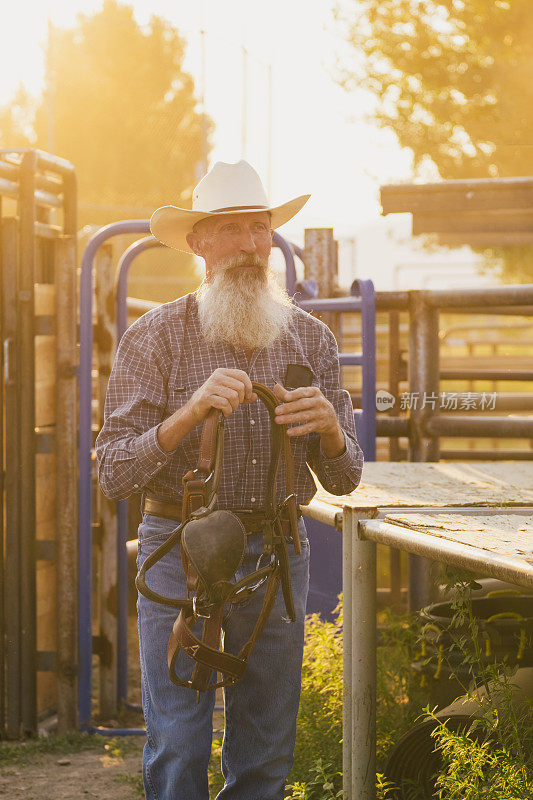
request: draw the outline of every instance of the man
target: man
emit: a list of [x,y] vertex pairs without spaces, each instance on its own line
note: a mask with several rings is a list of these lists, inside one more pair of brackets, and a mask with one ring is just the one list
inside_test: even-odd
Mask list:
[[[307,202],[307,195],[271,209],[257,172],[245,160],[235,164],[217,163],[193,191],[193,211],[167,206],[157,210],[150,221],[153,234],[169,246],[195,253],[206,261],[206,277],[197,291],[145,314],[127,330],[120,343],[108,387],[104,424],[96,443],[101,487],[108,498],[119,499],[144,491],[144,514],[139,530],[139,564],[176,529],[184,472],[196,466],[202,423],[212,406],[225,416],[224,463],[218,497],[218,508],[261,510],[269,459],[271,420],[252,390],[252,379],[273,388],[279,400],[274,424],[286,426],[295,460],[295,488],[299,504],[308,503],[317,490],[308,463],[328,491],[339,494],[352,491],[359,482],[362,466],[348,393],[340,389],[338,355],[334,337],[324,324],[297,308],[273,279],[268,266],[273,229],[290,219]],[[281,591],[240,681],[225,690],[225,731],[222,754],[225,783],[219,800],[280,800],[292,762],[299,697],[305,609],[308,586],[309,546],[302,516],[298,522],[302,553],[298,556],[290,543],[290,566],[297,621],[288,623]],[[210,757],[214,692],[200,694],[174,685],[167,676],[166,647],[177,611],[139,596],[138,606],[143,705],[148,733],[142,766],[147,800],[208,800],[207,765]],[[224,621],[224,647],[235,654],[249,638],[262,606],[262,591],[230,610]],[[186,589],[179,554],[176,547],[152,569],[152,587],[164,596],[184,597]],[[237,580],[254,570],[262,549],[261,532],[251,532]],[[311,386],[290,389],[282,385],[288,364],[304,365],[312,376]],[[278,503],[285,498],[282,474],[276,489]],[[177,672],[190,672],[191,664],[184,658]]]

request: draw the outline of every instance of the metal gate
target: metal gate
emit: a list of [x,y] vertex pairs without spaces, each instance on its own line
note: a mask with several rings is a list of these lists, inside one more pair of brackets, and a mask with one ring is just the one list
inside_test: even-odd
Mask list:
[[0,242],[2,377],[0,384],[2,479],[0,507],[0,735],[12,738],[37,731],[39,716],[57,710],[60,731],[76,727],[76,509],[77,505],[76,468],[76,186],[74,167],[68,162],[38,150],[0,150]]

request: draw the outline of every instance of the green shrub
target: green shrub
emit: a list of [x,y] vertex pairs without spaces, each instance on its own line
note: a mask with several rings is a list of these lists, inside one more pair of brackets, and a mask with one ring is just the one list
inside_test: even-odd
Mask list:
[[[512,671],[504,666],[485,663],[471,641],[478,641],[478,625],[472,613],[470,594],[475,582],[453,573],[448,579],[448,588],[455,591],[452,625],[461,630],[456,642],[464,654],[465,661],[472,664],[475,680],[465,693],[482,690],[486,699],[479,716],[466,732],[452,732],[440,721],[433,733],[435,745],[442,753],[442,769],[437,779],[435,800],[533,800],[533,727],[531,709],[526,703],[520,708],[513,702]],[[342,719],[343,713],[342,600],[337,608],[334,622],[323,622],[317,614],[307,619],[302,676],[302,688],[294,766],[290,774],[285,800],[335,800],[342,797]],[[385,612],[379,618],[381,628],[377,659],[377,765],[376,800],[396,800],[402,794],[381,774],[390,748],[421,718],[436,719],[428,707],[428,689],[420,686],[420,678],[411,667],[414,651],[421,641],[418,620]],[[403,787],[403,797],[419,798],[419,786]],[[212,790],[221,788],[219,776],[211,772]],[[470,636],[464,636],[465,621],[470,629]],[[219,756],[220,742],[213,749]]]
[[326,765],[336,788],[340,789],[342,769],[342,700],[343,692],[342,629],[339,609],[335,623],[323,622],[317,614],[309,617],[307,621],[302,673],[302,692],[298,720],[297,738],[295,752],[295,763],[290,778],[295,783],[310,784],[310,774],[318,775],[316,765]]
[[[323,622],[318,615],[309,616],[307,623],[302,675],[302,695],[300,704],[294,766],[289,777],[288,799],[322,800],[342,796],[342,708],[343,686],[342,599],[335,613],[335,622]],[[382,769],[390,746],[413,724],[427,698],[410,666],[410,653],[415,646],[417,630],[406,617],[394,616],[388,611],[382,617],[383,629],[378,655],[377,756],[378,769]],[[378,800],[388,800],[391,796],[391,785],[379,774],[376,785]]]
[[[438,800],[530,800],[533,796],[533,718],[531,701],[517,702],[512,679],[515,669],[505,664],[486,663],[480,648],[479,624],[472,611],[471,591],[479,585],[467,575],[447,569],[446,592],[453,591],[452,605],[453,613],[449,630],[455,645],[460,650],[465,663],[470,665],[473,677],[465,692],[466,696],[479,698],[480,710],[467,731],[451,732],[441,720],[432,735],[442,756],[442,768],[436,782]],[[426,718],[435,719],[434,714],[426,710]],[[466,625],[468,635],[463,634]]]
[[533,776],[524,763],[518,763],[516,757],[506,749],[493,745],[490,739],[479,741],[473,739],[464,732],[451,732],[442,721],[432,733],[443,758],[443,765],[436,782],[437,788],[436,797],[440,800],[530,800],[533,796]]

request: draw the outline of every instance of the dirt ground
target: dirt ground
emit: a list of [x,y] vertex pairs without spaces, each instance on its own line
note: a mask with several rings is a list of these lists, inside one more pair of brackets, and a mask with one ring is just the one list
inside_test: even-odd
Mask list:
[[144,740],[140,737],[131,737],[122,746],[126,752],[122,752],[120,742],[116,753],[92,748],[72,753],[67,746],[64,753],[42,753],[32,754],[29,760],[5,765],[0,768],[0,795],[16,800],[79,800],[83,798],[112,798],[116,800],[131,800],[145,796],[141,789],[141,753]]
[[[142,750],[145,740],[144,736],[116,737],[75,733],[64,737],[56,737],[52,730],[51,734],[23,742],[0,742],[0,798],[8,797],[12,800],[79,800],[93,798],[100,800],[137,800],[144,797],[142,786]],[[128,628],[128,703],[141,705],[140,676],[136,617],[130,613]],[[126,709],[121,711],[112,720],[100,718],[95,714],[94,722],[105,727],[129,727],[142,728],[144,724],[142,713]],[[222,730],[224,725],[223,714],[215,711],[214,730]],[[93,666],[94,694],[97,697],[98,675],[96,658]],[[214,774],[218,773],[218,759],[214,758]],[[214,795],[221,779],[215,778]],[[222,702],[221,694],[217,699],[217,705]]]

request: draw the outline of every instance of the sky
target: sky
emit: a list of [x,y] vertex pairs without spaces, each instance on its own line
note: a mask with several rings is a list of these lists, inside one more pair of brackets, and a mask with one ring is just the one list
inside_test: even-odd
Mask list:
[[[341,283],[349,282],[355,272],[371,271],[381,288],[392,288],[398,261],[443,261],[443,253],[427,254],[409,240],[410,215],[380,218],[379,185],[412,179],[410,151],[400,148],[392,131],[380,130],[366,119],[372,100],[363,89],[347,94],[334,80],[337,62],[347,50],[333,19],[333,0],[222,0],[129,0],[139,24],[146,24],[154,12],[176,25],[188,43],[185,66],[195,79],[199,98],[204,94],[206,109],[216,125],[210,162],[248,159],[260,173],[274,205],[308,192],[312,197],[301,213],[280,231],[290,239],[302,245],[305,227],[332,227],[341,244]],[[92,14],[102,6],[99,0],[45,0],[39,3],[20,0],[3,8],[0,30],[0,104],[7,103],[21,80],[35,94],[43,87],[43,47],[49,18],[55,26],[72,26],[78,13]],[[464,249],[449,256],[458,262],[473,261],[469,250]],[[206,49],[202,60],[202,38]]]

